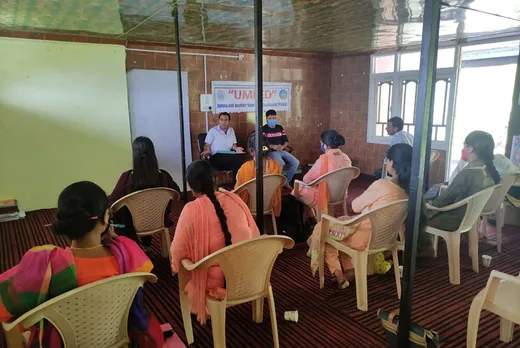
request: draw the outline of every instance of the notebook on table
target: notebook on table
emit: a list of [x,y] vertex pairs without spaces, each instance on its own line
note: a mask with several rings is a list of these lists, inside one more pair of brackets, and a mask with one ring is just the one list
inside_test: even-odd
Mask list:
[[240,155],[245,153],[238,153],[234,151],[229,151],[219,150],[215,153],[218,154],[229,154],[233,155],[237,154]]

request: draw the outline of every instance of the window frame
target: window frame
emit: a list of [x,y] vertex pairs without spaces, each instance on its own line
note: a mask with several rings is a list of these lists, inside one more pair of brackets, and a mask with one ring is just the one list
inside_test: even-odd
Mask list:
[[[370,74],[368,108],[367,135],[367,142],[370,143],[390,145],[390,137],[376,136],[377,113],[376,109],[377,105],[377,89],[378,83],[392,81],[393,85],[392,96],[392,105],[390,109],[391,118],[392,117],[401,115],[401,107],[402,93],[401,82],[405,79],[419,79],[419,70],[403,71],[398,71],[401,54],[419,52],[419,50],[405,50],[396,52],[372,54],[370,60]],[[450,79],[450,90],[448,94],[446,121],[446,136],[444,141],[432,141],[431,145],[432,149],[443,150],[449,152],[450,145],[454,120],[455,103],[460,56],[461,45],[439,47],[439,50],[447,48],[454,48],[454,63],[452,68],[438,68],[436,78],[439,79]],[[379,57],[390,56],[394,55],[394,71],[387,73],[375,73],[375,60]]]

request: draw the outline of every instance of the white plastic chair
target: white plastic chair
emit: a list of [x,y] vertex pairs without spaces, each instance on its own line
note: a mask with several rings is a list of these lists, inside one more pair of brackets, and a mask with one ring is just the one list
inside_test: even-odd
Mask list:
[[[401,292],[401,287],[399,270],[398,251],[403,249],[402,243],[398,242],[398,237],[403,227],[404,222],[407,216],[408,199],[405,199],[381,205],[373,209],[346,221],[342,221],[334,218],[328,215],[323,215],[321,222],[322,223],[321,240],[322,246],[320,250],[324,251],[326,243],[351,257],[354,265],[357,302],[357,308],[363,311],[368,311],[367,281],[369,258],[371,255],[388,250],[392,252],[394,267],[394,272],[398,298],[400,298]],[[332,224],[347,226],[359,223],[369,218],[372,226],[372,231],[368,246],[365,250],[359,250],[353,249],[329,237],[329,231]],[[324,288],[324,252],[321,252],[319,258],[319,266],[320,288]]]
[[346,168],[341,168],[330,172],[309,183],[305,183],[299,180],[294,180],[294,189],[295,197],[307,205],[313,203],[304,201],[300,196],[299,190],[301,186],[313,187],[317,189],[318,184],[324,181],[326,182],[329,194],[328,212],[320,212],[317,206],[311,206],[317,213],[317,220],[320,221],[321,215],[329,212],[333,214],[334,205],[342,204],[343,208],[343,215],[347,214],[347,203],[345,197],[346,194],[351,181],[359,176],[360,172],[359,168],[355,167],[350,167]]
[[502,227],[504,226],[505,214],[504,200],[509,190],[517,180],[520,180],[520,174],[514,174],[508,175],[501,176],[501,185],[496,188],[485,206],[481,214],[483,221],[483,229],[484,235],[488,235],[486,229],[489,215],[495,214],[496,220],[496,233],[497,249],[498,253],[501,253],[502,237]]
[[511,342],[513,338],[513,334],[514,324],[520,325],[520,296],[518,295],[520,291],[520,277],[516,277],[494,270],[490,274],[486,287],[481,290],[473,300],[469,311],[467,329],[467,348],[476,348],[479,323],[482,310],[486,310],[500,316],[500,340],[504,342]]
[[169,188],[160,187],[142,190],[131,193],[114,202],[110,208],[111,212],[116,212],[123,207],[126,206],[130,212],[137,236],[150,236],[158,233],[162,233],[162,238],[161,253],[163,257],[170,257],[170,237],[168,228],[164,224],[166,208],[170,201],[179,201],[180,195],[178,192]]
[[268,299],[270,313],[274,347],[279,347],[275,306],[272,288],[270,282],[271,271],[278,256],[284,249],[290,249],[294,246],[294,242],[291,238],[283,236],[262,236],[257,238],[241,242],[224,248],[204,258],[195,264],[186,259],[182,260],[179,272],[179,282],[180,300],[183,319],[188,345],[194,344],[194,340],[190,306],[188,296],[183,290],[190,279],[190,271],[206,269],[217,264],[224,273],[226,288],[226,297],[222,300],[213,299],[208,296],[206,298],[206,305],[210,313],[214,345],[217,348],[226,348],[225,332],[226,308],[252,301],[253,311],[253,320],[257,323],[263,322],[263,313],[264,297]]
[[440,152],[436,150],[431,150],[430,155],[430,164],[434,163],[440,156]]
[[[2,324],[10,342],[17,342],[19,347],[23,347],[24,343],[18,330],[18,325],[22,325],[26,329],[37,324],[42,320],[48,320],[60,333],[65,348],[88,347],[99,347],[114,348],[127,347],[130,341],[128,334],[128,318],[131,305],[137,292],[147,281],[154,283],[158,280],[154,274],[144,273],[130,273],[112,277],[91,283],[77,288],[60,295],[47,301],[11,322]],[[10,343],[9,347],[15,347]]]
[[466,212],[457,230],[452,232],[442,230],[427,226],[425,231],[435,236],[433,245],[435,254],[437,257],[438,243],[438,238],[441,237],[446,240],[448,254],[450,283],[456,285],[460,284],[460,238],[462,233],[469,232],[469,248],[472,261],[473,270],[477,273],[479,272],[478,245],[478,233],[476,223],[485,205],[498,185],[496,185],[485,189],[465,199],[451,205],[440,208],[427,204],[428,209],[440,212],[444,212],[451,211],[460,207],[466,206]]
[[[277,232],[276,218],[274,214],[273,203],[277,190],[284,186],[286,182],[285,176],[278,174],[263,175],[263,201],[264,205],[263,210],[263,215],[271,215],[273,226],[275,236]],[[256,198],[256,178],[246,182],[230,192],[238,194],[246,190],[249,194],[249,202],[247,202],[250,211],[253,216],[257,215]],[[219,190],[225,192],[229,192],[221,187]]]

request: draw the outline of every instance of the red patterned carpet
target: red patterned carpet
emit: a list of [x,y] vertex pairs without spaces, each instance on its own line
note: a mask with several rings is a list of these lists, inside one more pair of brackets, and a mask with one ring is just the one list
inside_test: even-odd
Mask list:
[[[398,309],[399,302],[397,298],[393,274],[369,277],[368,286],[369,312],[357,311],[354,285],[344,290],[338,290],[327,276],[324,290],[319,289],[318,278],[311,277],[306,245],[300,243],[292,250],[284,252],[277,260],[272,276],[281,347],[386,347],[385,335],[375,314],[380,307],[389,310]],[[461,286],[449,285],[446,250],[441,243],[438,259],[419,260],[417,266],[413,311],[414,320],[427,327],[440,333],[444,347],[465,347],[467,315],[472,298],[484,287],[491,269],[482,268],[479,274],[473,273],[466,243],[461,246]],[[28,213],[24,220],[0,224],[0,272],[4,271],[17,263],[25,251],[34,246],[51,243],[64,246],[64,240],[53,236],[52,231],[43,226],[54,219],[54,210],[41,210]],[[167,259],[160,258],[159,238],[154,240],[152,258],[159,280],[157,284],[147,285],[145,292],[147,304],[162,323],[169,322],[181,338],[185,340],[179,302],[177,278],[172,276]],[[263,324],[255,324],[251,319],[251,308],[248,304],[227,309],[227,347],[272,347],[272,340],[269,313],[266,305]],[[480,242],[480,254],[493,255],[492,268],[515,275],[520,271],[520,228],[505,228],[503,254],[497,255],[496,247]],[[486,312],[481,318],[478,347],[508,347],[499,341],[498,318]],[[194,322],[195,347],[212,347],[211,323],[203,327]],[[300,319],[297,323],[283,321],[283,312],[289,310],[298,310]],[[362,191],[366,183],[352,184],[350,199]],[[516,343],[508,346],[519,347],[520,335],[518,327],[514,334]],[[0,347],[5,347],[1,333]]]

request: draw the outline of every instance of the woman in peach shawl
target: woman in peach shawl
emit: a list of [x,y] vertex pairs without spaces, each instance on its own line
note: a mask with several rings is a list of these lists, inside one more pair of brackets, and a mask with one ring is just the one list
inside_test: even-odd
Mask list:
[[[357,213],[373,209],[379,205],[408,198],[408,193],[410,182],[410,175],[412,155],[412,146],[405,144],[396,144],[390,148],[387,154],[387,165],[388,171],[392,176],[392,180],[382,179],[376,181],[360,196],[352,201],[352,210]],[[363,250],[368,247],[368,243],[372,232],[371,220],[365,219],[357,226],[345,231],[345,227],[333,224],[330,231],[331,237],[354,249]],[[338,250],[326,243],[324,252],[326,264],[341,288],[346,288],[355,277],[353,266],[349,256],[341,253],[341,264]],[[316,225],[311,239],[311,268],[314,274],[318,267],[318,259],[320,244],[321,222]],[[390,267],[384,260],[382,253],[376,256],[380,258],[379,263],[386,264],[377,268],[387,268],[375,273],[385,273]],[[344,216],[339,220],[347,220],[352,217]],[[375,261],[374,267],[375,271],[377,266]]]
[[[180,263],[184,259],[188,259],[195,263],[207,256],[231,244],[254,238],[259,236],[259,231],[252,216],[244,202],[236,194],[215,192],[215,178],[213,170],[207,161],[195,161],[187,169],[186,178],[196,199],[186,205],[182,211],[176,227],[175,235],[171,247],[171,264],[173,272],[178,272]],[[191,272],[191,277],[184,291],[188,294],[192,310],[197,316],[199,321],[204,324],[208,316],[205,298],[207,293],[212,297],[222,299],[225,295],[225,285],[223,272],[216,265],[205,270],[198,270]]]
[[[308,172],[303,178],[304,183],[309,183],[326,174],[337,169],[351,167],[352,163],[349,157],[340,150],[339,147],[345,145],[345,138],[335,130],[330,129],[321,133],[321,149],[323,153]],[[299,188],[299,194],[302,200],[307,204],[313,206],[318,206],[322,212],[325,212],[328,206],[328,192],[326,182],[321,182],[317,188],[305,186]],[[294,196],[294,189],[292,193]]]
[[[253,158],[253,159],[244,163],[239,170],[237,174],[235,189],[246,182],[256,178],[256,162],[255,162],[257,150],[257,144],[256,131],[249,136],[248,145],[249,151]],[[263,160],[263,175],[274,174],[282,174],[282,171],[278,162],[267,157],[267,153],[269,150],[269,145],[266,137],[263,137],[263,145],[262,152],[264,153]],[[275,194],[273,201],[274,216],[279,217],[281,212],[281,188],[279,188]],[[248,191],[242,191],[239,195],[246,204],[250,199]]]

